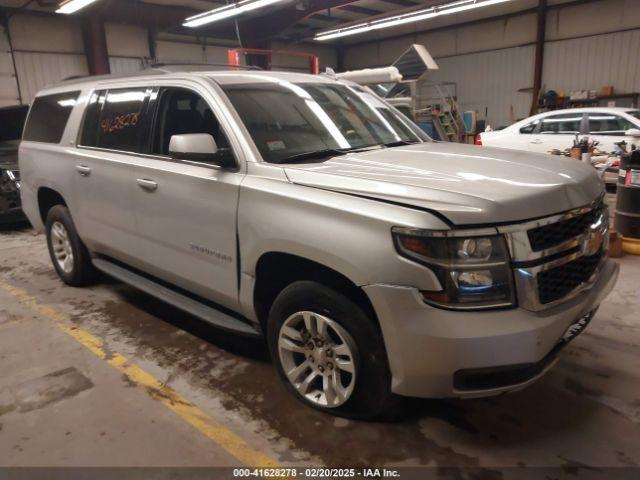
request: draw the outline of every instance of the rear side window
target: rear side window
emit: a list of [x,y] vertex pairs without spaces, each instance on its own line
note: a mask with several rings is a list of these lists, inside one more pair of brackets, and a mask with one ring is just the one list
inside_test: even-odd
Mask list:
[[137,89],[127,89],[103,91],[94,93],[91,98],[87,107],[81,139],[81,145],[93,147],[131,152],[142,152],[142,117],[150,92],[146,87]]
[[575,134],[580,132],[581,128],[582,117],[583,117],[582,113],[572,113],[570,114],[563,114],[551,116],[542,119],[542,124],[540,130],[540,134]]
[[51,143],[58,143],[60,142],[69,117],[79,95],[80,91],[37,97],[34,101],[29,114],[25,128],[23,140],[28,141]]
[[520,128],[520,133],[523,134],[530,134],[534,133],[535,130],[539,123],[539,120],[537,120]]

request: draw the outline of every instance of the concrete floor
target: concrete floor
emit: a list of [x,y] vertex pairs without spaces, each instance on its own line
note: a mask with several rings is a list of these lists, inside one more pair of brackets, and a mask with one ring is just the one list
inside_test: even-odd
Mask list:
[[640,257],[627,256],[621,259],[621,279],[586,332],[565,349],[558,364],[540,382],[520,392],[495,398],[461,401],[416,401],[408,420],[394,424],[356,422],[321,414],[301,405],[281,385],[261,343],[240,341],[129,287],[106,278],[92,288],[74,289],[60,283],[48,259],[44,237],[26,229],[0,231],[0,287],[0,339],[0,466],[203,466],[240,465],[238,458],[176,414],[151,391],[135,383],[54,325],[52,315],[99,338],[107,352],[118,352],[155,377],[257,450],[285,465],[382,466],[494,467],[555,466],[573,472],[590,467],[636,466],[640,465]]

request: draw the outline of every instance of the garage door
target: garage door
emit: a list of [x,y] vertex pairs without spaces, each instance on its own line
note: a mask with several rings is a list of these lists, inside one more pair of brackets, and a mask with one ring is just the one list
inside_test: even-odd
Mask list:
[[82,36],[79,26],[68,19],[31,16],[32,15],[17,15],[10,18],[9,26],[13,45],[17,76],[22,95],[23,103],[30,103],[38,91],[48,85],[54,84],[66,78],[73,76],[85,76],[89,73],[85,54],[83,49]]
[[10,49],[7,33],[4,27],[0,26],[0,107],[19,104],[20,101]]

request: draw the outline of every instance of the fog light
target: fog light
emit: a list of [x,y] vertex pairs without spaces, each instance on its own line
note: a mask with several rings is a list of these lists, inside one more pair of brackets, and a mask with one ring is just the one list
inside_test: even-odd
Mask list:
[[479,271],[474,271],[452,272],[452,276],[456,286],[460,289],[479,287],[489,287],[493,285],[493,278],[491,272],[488,270],[483,270]]

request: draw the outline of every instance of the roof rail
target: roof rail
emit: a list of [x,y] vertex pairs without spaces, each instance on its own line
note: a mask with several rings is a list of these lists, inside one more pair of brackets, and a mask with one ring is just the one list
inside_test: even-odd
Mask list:
[[90,77],[87,75],[74,75],[63,78],[61,81],[62,82],[86,78]]
[[[243,65],[236,65],[225,63],[205,63],[183,62],[185,63],[177,62],[158,62],[149,65],[149,68],[154,69],[162,70],[168,67],[183,67],[187,66],[204,67],[208,67],[212,66],[217,67],[226,67],[235,69],[256,70],[262,71],[263,69],[257,66]],[[166,69],[167,72],[171,72],[171,70]]]

